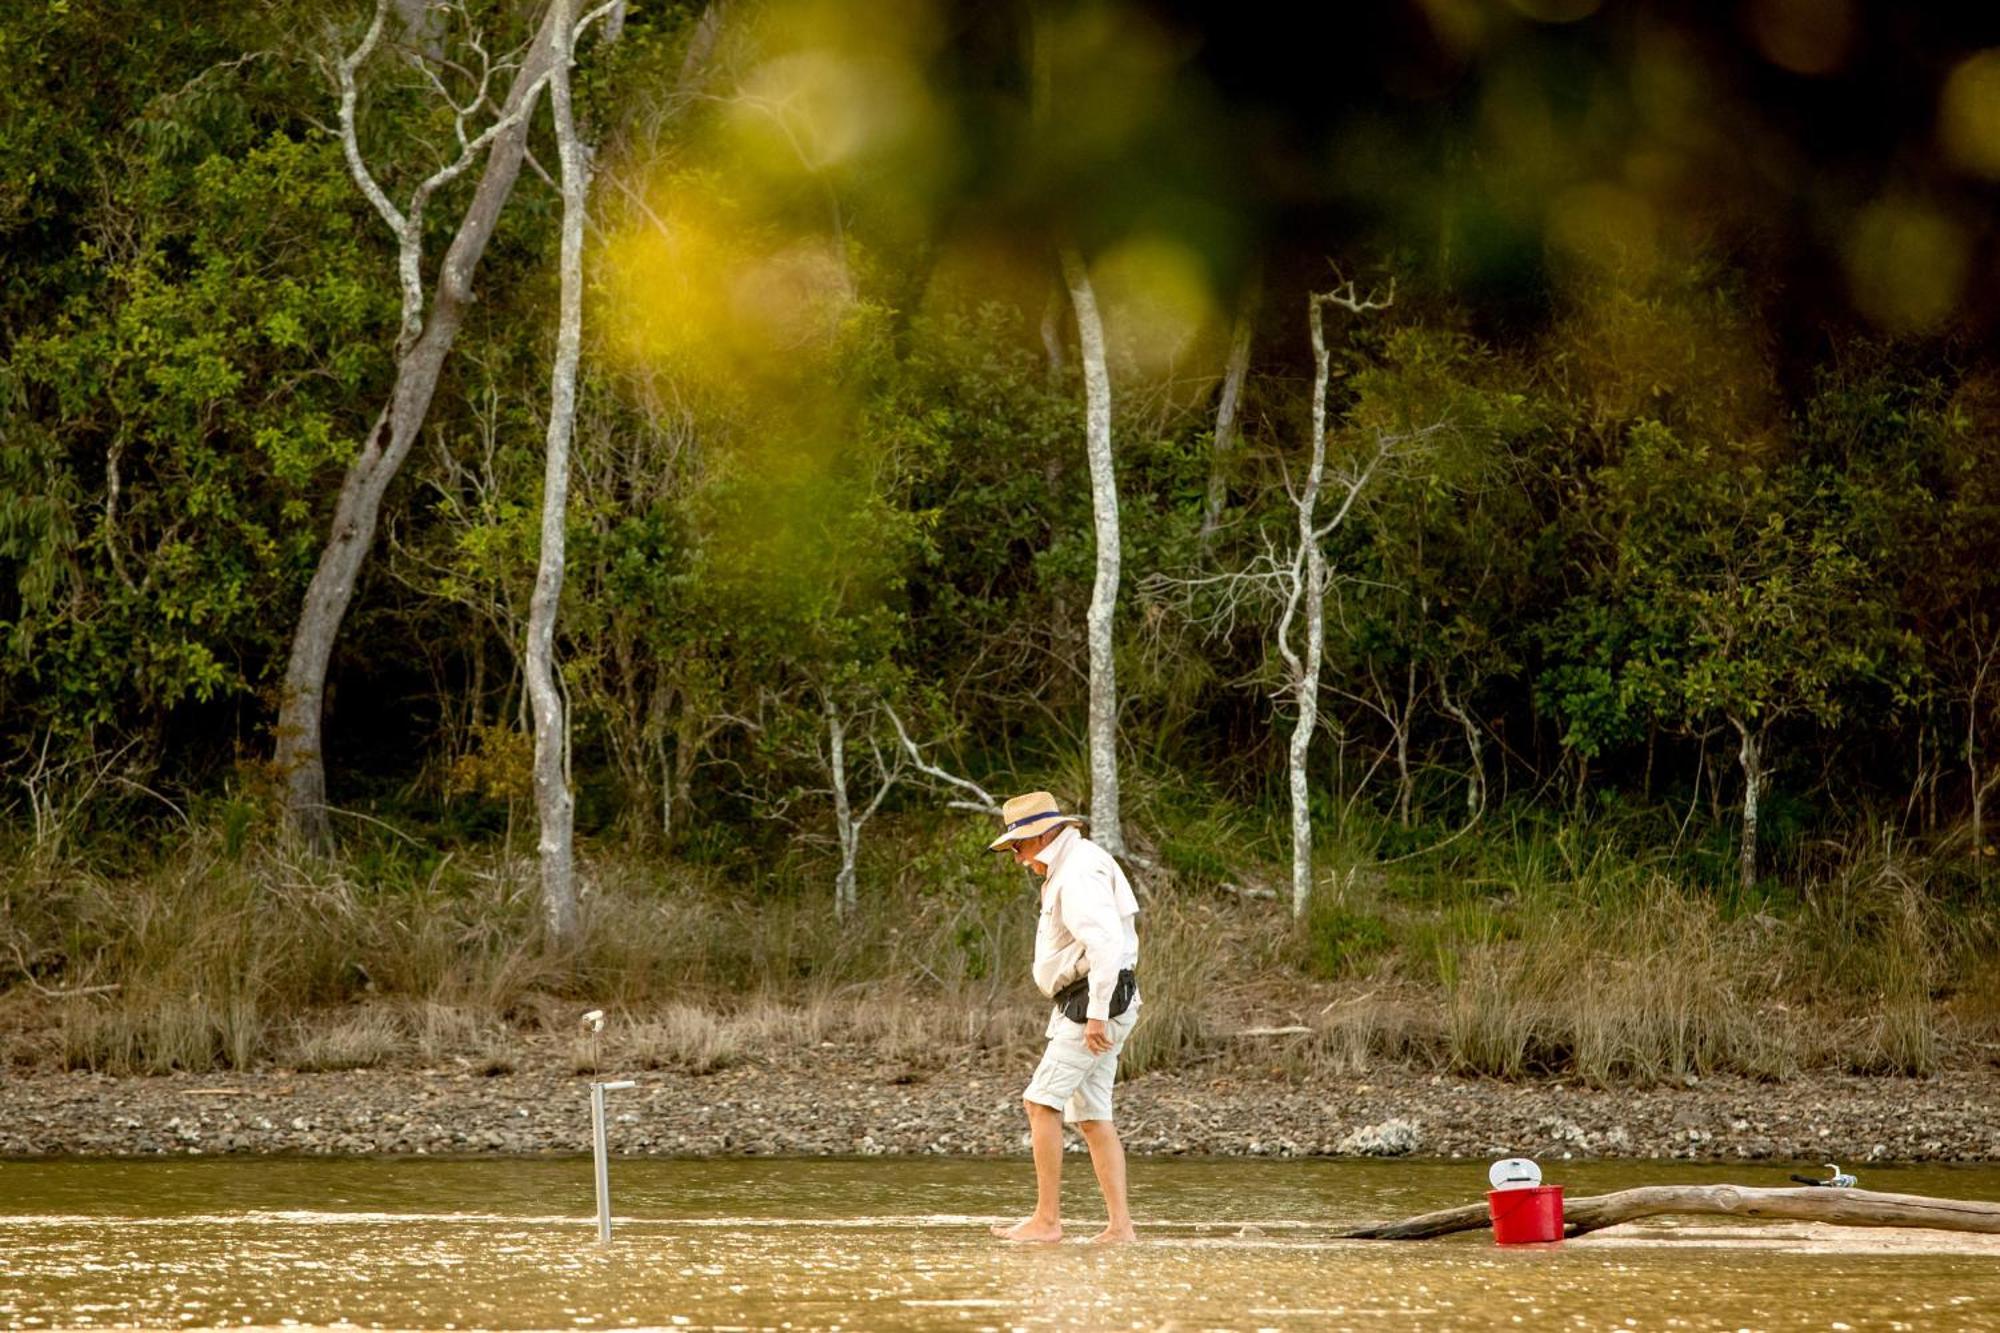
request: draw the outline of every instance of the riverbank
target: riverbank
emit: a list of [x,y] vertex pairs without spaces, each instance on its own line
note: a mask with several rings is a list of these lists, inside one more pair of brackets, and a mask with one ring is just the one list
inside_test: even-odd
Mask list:
[[[1989,1111],[2000,1099],[2000,1070],[1950,1071],[1924,1080],[1813,1073],[1779,1084],[1723,1076],[1649,1088],[1596,1089],[1561,1080],[1509,1082],[1379,1068],[1363,1076],[1283,1075],[1246,1058],[1224,1069],[1155,1071],[1119,1084],[1117,1122],[1134,1154],[1245,1156],[1611,1157],[1721,1161],[2000,1161],[2000,1127]],[[571,1153],[588,1150],[588,1075],[551,1048],[499,1073],[466,1060],[419,1068],[116,1077],[96,1073],[16,1070],[0,1081],[0,1156],[250,1154],[410,1155]],[[1018,1154],[1027,1150],[1018,1096],[1029,1070],[1018,1052],[977,1052],[923,1070],[863,1050],[780,1053],[703,1075],[654,1070],[612,1097],[614,1150],[620,1154],[670,1156]]]

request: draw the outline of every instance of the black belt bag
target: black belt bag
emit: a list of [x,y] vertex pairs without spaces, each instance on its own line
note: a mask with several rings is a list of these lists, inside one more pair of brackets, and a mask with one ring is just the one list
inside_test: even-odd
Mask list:
[[[1089,980],[1087,973],[1060,989],[1052,997],[1055,1004],[1069,1020],[1080,1023],[1088,1022]],[[1129,1009],[1136,992],[1136,978],[1134,969],[1127,968],[1120,971],[1110,1002],[1108,1018],[1116,1018]]]

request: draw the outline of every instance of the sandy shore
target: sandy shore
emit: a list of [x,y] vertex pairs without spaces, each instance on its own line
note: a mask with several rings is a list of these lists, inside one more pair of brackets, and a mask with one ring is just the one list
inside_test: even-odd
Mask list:
[[[1625,1157],[1709,1160],[2000,1161],[2000,1071],[1985,1069],[1914,1080],[1813,1074],[1780,1085],[1718,1077],[1670,1087],[1604,1091],[1553,1081],[1514,1084],[1382,1069],[1363,1076],[1286,1078],[1261,1069],[1209,1069],[1145,1075],[1119,1084],[1117,1121],[1130,1151],[1140,1154],[1467,1157]],[[588,1078],[551,1055],[492,1076],[467,1065],[422,1069],[115,1078],[100,1075],[13,1070],[0,1080],[0,1154],[539,1154],[588,1150]],[[755,1062],[705,1075],[642,1073],[637,1088],[613,1094],[613,1151],[631,1155],[1013,1154],[1026,1152],[1019,1093],[1030,1069],[1021,1060],[979,1055],[923,1070],[837,1050]]]

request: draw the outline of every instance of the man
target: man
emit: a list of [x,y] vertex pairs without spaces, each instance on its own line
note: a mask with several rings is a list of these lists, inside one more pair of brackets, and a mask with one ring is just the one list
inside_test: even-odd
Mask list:
[[[1139,907],[1124,873],[1113,858],[1077,832],[1080,817],[1063,814],[1049,792],[1034,792],[1006,801],[1001,813],[1006,827],[989,848],[1011,853],[1015,862],[1044,877],[1032,974],[1039,988],[1057,1002],[1046,1027],[1047,1048],[1023,1099],[1030,1124],[1037,1190],[1035,1213],[1017,1224],[992,1227],[993,1234],[1009,1241],[1052,1242],[1061,1240],[1060,1199],[1064,1121],[1074,1124],[1085,1139],[1108,1213],[1108,1224],[1093,1241],[1112,1244],[1136,1239],[1128,1209],[1124,1152],[1112,1121],[1112,1090],[1119,1054],[1136,1021],[1139,1002],[1134,979],[1138,950],[1134,919]],[[1087,986],[1082,1022],[1065,1015],[1063,1004]]]

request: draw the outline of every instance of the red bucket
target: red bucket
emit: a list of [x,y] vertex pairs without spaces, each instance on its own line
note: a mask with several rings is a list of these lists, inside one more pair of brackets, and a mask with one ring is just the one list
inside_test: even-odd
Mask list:
[[1496,1244],[1545,1243],[1559,1241],[1563,1234],[1563,1186],[1555,1185],[1513,1188],[1489,1191],[1488,1198]]

